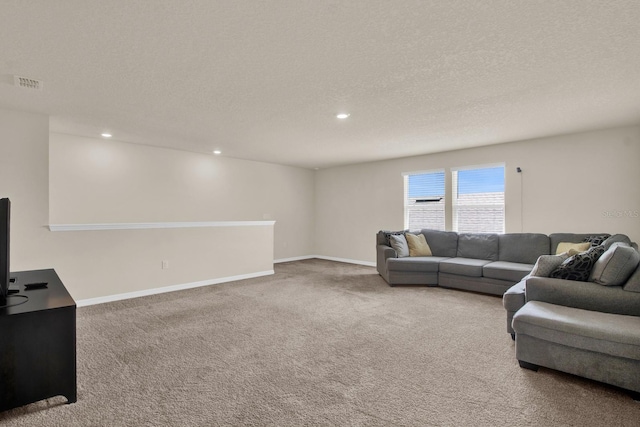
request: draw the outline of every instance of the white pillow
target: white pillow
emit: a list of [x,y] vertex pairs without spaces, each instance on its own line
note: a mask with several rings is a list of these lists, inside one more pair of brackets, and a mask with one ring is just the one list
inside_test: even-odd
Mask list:
[[390,235],[389,240],[392,247],[396,252],[398,257],[409,257],[409,249],[406,238],[403,233],[398,235]]

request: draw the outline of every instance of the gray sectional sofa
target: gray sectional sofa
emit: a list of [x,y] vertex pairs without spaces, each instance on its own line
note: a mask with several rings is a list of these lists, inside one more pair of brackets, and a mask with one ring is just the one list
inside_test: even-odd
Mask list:
[[637,401],[640,396],[640,256],[634,243],[624,248],[626,254],[615,259],[610,253],[620,252],[611,247],[597,260],[588,281],[578,281],[528,275],[504,294],[503,303],[507,313],[507,330],[516,341],[516,357],[521,367],[536,370],[541,366],[581,376],[630,390]]
[[[516,357],[521,367],[536,370],[541,366],[585,377],[629,390],[636,400],[640,400],[640,256],[637,245],[621,234],[608,237],[603,233],[558,233],[547,235],[534,233],[496,234],[471,234],[426,230],[410,233],[424,235],[432,256],[408,256],[393,237],[405,232],[380,231],[377,235],[377,270],[390,285],[413,284],[464,289],[503,296],[503,304],[507,312],[507,330],[515,341]],[[590,274],[580,279],[573,277],[557,278],[557,269],[545,271],[543,261],[561,262],[556,254],[569,244],[576,244],[587,241],[591,248],[571,258],[566,254],[564,259],[583,263],[589,252],[599,252],[589,267]]]
[[390,235],[408,232],[409,231],[379,231],[377,235],[377,269],[380,274],[391,286],[400,285],[417,285],[438,286],[501,295],[529,273],[540,255],[555,253],[558,243],[568,241],[582,241],[585,237],[599,234],[574,234],[560,233],[548,235],[537,233],[513,233],[503,234],[461,233],[425,229],[411,233],[424,235],[433,256],[419,257],[399,257],[397,251],[391,246]]

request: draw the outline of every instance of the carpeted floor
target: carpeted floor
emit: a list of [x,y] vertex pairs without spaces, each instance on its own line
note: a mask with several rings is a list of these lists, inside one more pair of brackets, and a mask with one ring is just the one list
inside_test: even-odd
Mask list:
[[213,426],[217,425],[296,426],[636,426],[640,421],[640,404],[619,390],[595,382],[541,368],[537,373],[519,368],[514,356],[514,344],[505,329],[505,313],[499,297],[438,288],[414,287],[389,287],[373,268],[320,260],[308,260],[276,265],[273,276],[81,308],[77,312],[78,403],[67,405],[61,397],[0,413],[1,426]]

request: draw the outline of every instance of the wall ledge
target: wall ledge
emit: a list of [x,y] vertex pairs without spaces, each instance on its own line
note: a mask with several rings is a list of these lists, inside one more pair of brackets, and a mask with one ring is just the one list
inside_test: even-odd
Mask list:
[[164,222],[142,223],[105,223],[83,224],[48,224],[49,231],[85,231],[108,230],[122,230],[145,229],[159,229],[182,228],[215,227],[234,227],[257,226],[273,226],[276,221],[213,221],[209,222]]

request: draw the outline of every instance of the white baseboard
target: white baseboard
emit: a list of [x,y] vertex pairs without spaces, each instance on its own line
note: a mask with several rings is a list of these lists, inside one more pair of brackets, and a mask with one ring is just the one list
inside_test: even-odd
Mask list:
[[310,255],[306,256],[303,256],[274,260],[274,264],[286,262],[298,261],[302,260],[313,259],[320,259],[339,262],[361,265],[376,267],[376,263],[358,260],[349,259],[316,255]]
[[362,265],[367,266],[376,267],[376,263],[374,262],[370,262],[358,260],[349,259],[334,257],[332,257],[317,255],[313,257],[320,259],[340,262],[354,264]]
[[76,306],[81,307],[140,297],[182,290],[211,285],[260,277],[275,274],[274,269],[265,271],[247,274],[214,279],[168,286],[137,291],[81,300],[76,301]]
[[304,260],[316,258],[318,258],[314,255],[308,255],[306,256],[302,256],[287,258],[280,259],[274,260],[274,264],[288,262]]

